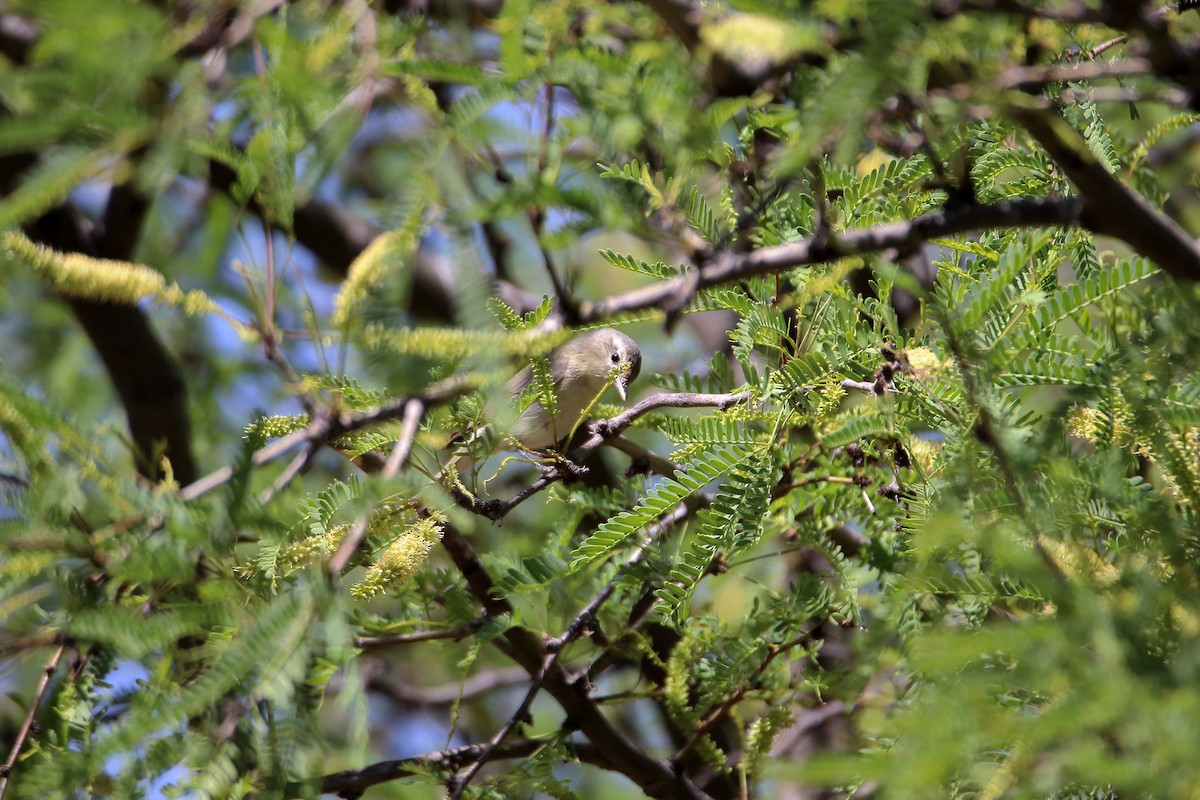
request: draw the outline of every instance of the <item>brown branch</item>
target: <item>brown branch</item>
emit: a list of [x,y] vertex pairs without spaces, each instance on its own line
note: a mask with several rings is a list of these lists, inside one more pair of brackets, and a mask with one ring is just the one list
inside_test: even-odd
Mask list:
[[683,465],[663,457],[623,436],[617,436],[608,440],[608,445],[629,456],[633,461],[630,470],[633,475],[648,469],[652,473],[670,477],[677,471],[683,469]]
[[[402,416],[414,401],[426,407],[446,402],[461,394],[468,384],[461,378],[451,378],[431,385],[422,395],[396,398],[370,409],[332,416],[322,414],[313,419],[305,429],[294,432],[256,451],[252,458],[253,465],[259,466],[277,458],[303,443],[318,448],[347,433],[351,433]],[[234,475],[233,467],[226,466],[182,488],[180,495],[186,500],[192,500],[228,482]]]
[[[252,456],[251,461],[254,466],[261,466],[274,460],[300,444],[309,440],[310,433],[307,428],[292,433],[273,442],[256,451]],[[180,491],[181,499],[192,500],[230,481],[235,474],[234,467],[227,465],[183,487]]]
[[4,797],[12,771],[15,767],[21,751],[33,727],[38,710],[49,686],[51,680],[65,651],[67,645],[63,642],[58,647],[44,668],[42,677],[31,701],[27,715],[14,741],[7,760],[0,768],[0,800]]
[[615,577],[608,582],[576,616],[560,636],[546,642],[545,647],[549,654],[543,667],[530,687],[522,703],[496,735],[457,784],[451,796],[452,800],[457,800],[472,778],[486,762],[494,749],[500,745],[527,713],[530,706],[542,687],[547,673],[557,662],[565,647],[577,639],[589,628],[596,630],[596,614],[616,589],[618,578],[642,561],[647,546],[657,538],[657,534],[676,524],[687,513],[687,506],[681,503],[648,531],[645,538]]
[[[714,730],[717,725],[737,704],[743,700],[753,686],[751,682],[740,686],[696,724],[689,739],[671,758],[672,763],[680,763],[703,738]],[[812,625],[798,636],[785,644],[772,644],[768,646],[768,652],[754,671],[754,680],[763,673],[778,656],[808,641],[816,626]]]
[[[320,793],[340,795],[346,797],[358,796],[369,787],[395,780],[429,770],[443,770],[452,774],[476,757],[486,745],[473,744],[403,759],[379,762],[363,768],[330,774],[321,779]],[[547,745],[545,741],[523,740],[506,744],[495,757],[507,759],[528,757]],[[609,767],[609,760],[595,748],[585,744],[567,743],[568,747],[580,761]],[[286,787],[285,797],[307,797],[307,783],[293,782]]]
[[[1082,224],[1084,200],[1079,197],[1048,200],[1007,200],[989,204],[966,204],[944,207],[911,220],[887,223],[868,228],[831,233],[824,237],[810,237],[798,242],[773,246],[747,253],[722,252],[700,267],[696,288],[705,288],[796,267],[833,261],[845,257],[893,250],[896,257],[903,257],[931,239],[967,232],[1019,226],[1077,226]],[[681,276],[580,306],[581,322],[595,322],[626,312],[661,306],[671,302],[688,289],[689,278]]]
[[543,665],[536,675],[522,702],[473,763],[455,784],[450,796],[452,800],[458,800],[472,779],[511,733],[525,718],[533,701],[542,689],[551,670],[560,667],[558,661],[566,646],[589,630],[602,637],[597,626],[596,615],[602,606],[612,595],[622,577],[642,561],[649,545],[691,512],[694,505],[684,502],[678,504],[648,528],[641,542],[612,579],[607,582],[579,612],[559,637],[546,641],[543,648],[545,653]]
[[[125,412],[136,451],[137,467],[141,474],[156,480],[162,475],[158,458],[164,455],[170,459],[176,481],[187,484],[195,479],[197,469],[192,450],[185,384],[178,364],[159,339],[141,307],[73,298],[65,298],[103,363]],[[30,238],[60,251],[100,255],[97,246],[84,230],[70,207],[64,206],[50,211],[25,227]],[[119,258],[122,254],[114,249],[110,252]]]
[[[66,297],[69,306],[100,357],[125,412],[135,450],[136,467],[141,474],[158,481],[163,475],[159,457],[169,457],[175,479],[184,484],[196,479],[197,468],[192,450],[185,384],[179,366],[157,336],[144,311],[138,307]],[[124,260],[132,257],[150,201],[129,183],[113,186],[99,234],[88,228],[70,202],[52,209],[24,226],[29,237],[56,250]],[[38,155],[32,152],[14,152],[0,157],[0,191],[8,194],[19,184],[22,175],[37,165]],[[29,49],[36,46],[37,29],[16,15],[4,14],[0,16],[0,42],[7,38],[16,46],[26,37]],[[0,111],[0,117],[9,118],[7,111]]]
[[528,673],[521,667],[486,670],[470,676],[463,681],[430,687],[417,687],[389,682],[376,678],[371,679],[367,685],[368,689],[374,691],[403,706],[418,707],[446,706],[496,690],[527,683],[530,679]]
[[[131,437],[136,448],[138,472],[156,481],[163,476],[159,456],[168,458],[176,481],[182,485],[195,481],[198,470],[191,447],[191,431],[187,408],[186,386],[178,364],[162,343],[143,310],[139,307],[69,298],[69,305],[103,362],[126,415]],[[62,243],[42,240],[57,248]]]
[[600,421],[590,426],[592,434],[579,449],[584,450],[595,448],[605,440],[621,433],[640,417],[651,411],[661,408],[690,408],[715,407],[722,411],[750,400],[753,396],[750,391],[723,394],[701,393],[659,393],[646,398],[620,414],[609,419]]
[[[259,503],[265,506],[278,494],[300,475],[306,473],[320,447],[317,443],[310,442],[309,446],[295,456],[275,479],[270,486],[264,489],[259,496]],[[189,496],[183,499],[191,499]],[[190,485],[187,489],[191,489]]]
[[[618,436],[641,416],[654,410],[666,407],[684,408],[715,407],[722,409],[748,401],[752,396],[750,392],[726,394],[682,393],[660,393],[644,399],[626,411],[609,419],[595,422],[588,426],[589,435],[582,444],[571,450],[571,455],[579,459]],[[577,477],[580,468],[565,460],[544,470],[540,477],[508,500],[483,500],[452,489],[451,494],[461,507],[493,520],[500,520],[523,502],[558,481]],[[630,442],[617,449],[629,449]],[[658,466],[666,466],[660,460]]]
[[[553,663],[545,670],[544,689],[564,710],[571,725],[587,736],[596,752],[605,754],[608,760],[607,768],[625,775],[651,797],[669,799],[704,800],[707,796],[686,778],[675,773],[666,763],[649,755],[615,728],[589,695],[590,685],[585,675],[570,676],[561,664]],[[496,595],[494,581],[480,562],[468,540],[453,525],[446,525],[441,543],[466,580],[470,589],[490,616],[499,616],[513,611],[508,601]],[[537,676],[545,663],[546,650],[541,637],[526,628],[512,627],[493,642],[532,676]]]
[[354,639],[354,646],[361,649],[376,649],[437,640],[460,640],[471,636],[478,632],[484,623],[484,619],[478,619],[470,624],[454,628],[438,629],[397,634],[388,634],[376,636],[359,636]]
[[1094,232],[1122,240],[1137,252],[1153,261],[1167,273],[1180,280],[1200,281],[1200,253],[1194,240],[1175,222],[1107,171],[1068,123],[1054,113],[1015,107],[1010,110],[1010,115],[1033,136],[1073,183],[1083,200],[1080,224]]
[[513,609],[507,600],[502,597],[496,589],[494,581],[483,565],[470,542],[453,524],[447,523],[443,529],[442,546],[466,581],[470,591],[480,602],[485,612],[491,617],[501,617],[512,613]]
[[[1037,89],[1049,84],[1077,81],[1087,81],[1113,77],[1127,77],[1153,73],[1153,66],[1148,60],[1141,58],[1125,58],[1118,61],[1089,61],[1078,63],[1011,67],[1000,73],[998,80],[1000,86],[1011,89]],[[972,84],[958,84],[964,87]]]
[[534,678],[522,701],[505,723],[485,745],[478,755],[469,765],[464,773],[452,781],[452,787],[447,800],[460,800],[465,789],[486,763],[500,753],[506,739],[518,725],[522,724],[528,719],[529,709],[537,695],[541,691],[548,670],[558,658],[559,650],[547,655],[543,667]]

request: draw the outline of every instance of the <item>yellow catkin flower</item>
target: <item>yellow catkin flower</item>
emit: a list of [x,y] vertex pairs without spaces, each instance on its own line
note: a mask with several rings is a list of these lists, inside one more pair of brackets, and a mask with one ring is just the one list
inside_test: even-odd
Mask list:
[[29,552],[27,553],[14,553],[7,555],[4,564],[4,571],[6,578],[11,579],[25,578],[37,575],[53,566],[57,558],[56,554],[52,552]]
[[821,385],[817,390],[817,394],[820,400],[814,407],[814,420],[822,420],[835,413],[841,408],[841,403],[847,392],[845,388],[838,383]]
[[41,449],[43,444],[43,437],[17,408],[0,395],[0,430],[9,437],[16,450],[20,451],[26,458],[35,458],[40,461],[42,457]]
[[751,774],[756,774],[762,760],[769,752],[770,748],[778,733],[794,723],[794,716],[788,706],[774,706],[751,724],[746,734],[745,760]]
[[911,458],[920,468],[923,472],[928,473],[933,471],[942,450],[942,443],[933,442],[923,438],[912,436],[907,439],[907,450]]
[[265,417],[245,427],[245,437],[249,438],[256,434],[260,434],[265,438],[276,438],[285,436],[308,425],[310,419],[306,413],[297,415],[277,415]]
[[[279,548],[275,556],[275,577],[288,577],[314,561],[336,551],[350,528],[349,524],[343,523],[331,527],[323,534],[310,536],[301,540]],[[256,561],[250,561],[234,567],[235,572],[243,578],[249,579],[259,575],[261,565]]]
[[346,327],[358,309],[391,266],[400,261],[402,248],[412,239],[407,230],[391,230],[378,235],[354,260],[349,268],[347,276],[334,300],[332,323],[338,330]]
[[312,536],[282,548],[279,552],[277,561],[281,574],[289,575],[302,568],[316,559],[336,551],[350,528],[349,524],[343,523],[332,527],[323,534]]
[[739,62],[764,59],[771,64],[781,64],[800,50],[823,49],[828,45],[821,39],[819,28],[788,22],[772,16],[753,13],[740,13],[721,16],[701,26],[700,37],[707,46],[726,57]]
[[160,469],[163,476],[155,489],[156,493],[161,495],[173,493],[179,489],[179,485],[175,477],[172,464],[167,456],[163,455],[160,460]]
[[148,266],[124,261],[89,257],[78,253],[63,253],[35,243],[15,230],[0,235],[0,242],[8,259],[26,265],[60,294],[71,297],[129,305],[134,305],[146,299],[152,299],[165,305],[181,308],[188,315],[212,314],[220,317],[232,325],[243,339],[253,337],[253,331],[234,318],[202,292],[197,290],[186,292],[175,283],[168,283],[162,274]]
[[458,359],[473,353],[502,353],[508,356],[531,357],[544,355],[573,336],[576,332],[569,329],[546,331],[537,330],[505,332],[426,327],[398,329],[373,323],[366,326],[360,340],[367,349],[386,349],[401,355],[437,355],[446,359]]
[[[1099,409],[1083,406],[1076,406],[1069,411],[1067,419],[1067,430],[1072,436],[1094,443],[1099,440],[1106,425],[1110,421],[1108,416]],[[1111,421],[1114,442],[1123,447],[1132,447],[1139,452],[1145,449],[1144,443],[1136,441],[1129,426],[1130,416],[1126,411],[1119,411]]]
[[417,520],[389,544],[382,552],[377,563],[368,568],[362,580],[350,590],[351,594],[362,599],[368,599],[382,593],[412,577],[425,564],[434,545],[441,539],[443,519],[429,517]]
[[33,242],[19,232],[11,231],[3,234],[1,241],[9,259],[25,264],[46,281],[57,291],[68,296],[126,304],[134,304],[146,298],[156,296],[166,288],[166,280],[160,273],[146,266],[106,259],[91,258],[80,254],[63,254]]
[[903,355],[908,364],[918,375],[922,373],[930,375],[935,375],[947,369],[952,363],[941,358],[928,347],[914,347],[904,351]]
[[1049,558],[1065,573],[1079,579],[1089,579],[1103,586],[1112,585],[1119,576],[1119,571],[1111,564],[1105,561],[1088,547],[1070,544],[1038,535],[1036,540]]
[[1095,408],[1076,406],[1070,410],[1067,420],[1067,429],[1071,436],[1089,441],[1094,441],[1096,437],[1096,431],[1100,428],[1101,413]]

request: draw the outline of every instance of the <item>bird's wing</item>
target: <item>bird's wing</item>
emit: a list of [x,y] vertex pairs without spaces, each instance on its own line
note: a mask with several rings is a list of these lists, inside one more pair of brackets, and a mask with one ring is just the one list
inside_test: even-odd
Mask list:
[[506,382],[505,388],[511,397],[515,398],[527,389],[532,382],[533,378],[532,366],[527,366],[520,371]]

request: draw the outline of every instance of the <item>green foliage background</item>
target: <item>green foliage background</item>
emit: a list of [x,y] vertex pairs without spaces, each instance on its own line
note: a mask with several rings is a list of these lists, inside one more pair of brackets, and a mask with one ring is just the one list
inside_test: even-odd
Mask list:
[[[1198,226],[1194,171],[1199,86],[1174,61],[1195,55],[1200,28],[1189,4],[983,2],[662,2],[284,3],[16,0],[0,10],[0,227],[3,233],[0,393],[0,662],[3,795],[18,797],[440,796],[667,797],[1192,797],[1200,780],[1200,585],[1195,498],[1200,497],[1200,257],[1184,231]],[[533,362],[534,392],[551,401],[542,358],[579,328],[616,325],[640,341],[646,363],[633,400],[670,392],[721,396],[659,403],[589,456],[586,481],[541,476],[545,489],[488,517],[539,480],[538,471],[497,457],[460,478],[470,497],[437,480],[449,435],[472,420],[504,415],[503,381]],[[592,416],[615,418],[624,408],[604,402]]]

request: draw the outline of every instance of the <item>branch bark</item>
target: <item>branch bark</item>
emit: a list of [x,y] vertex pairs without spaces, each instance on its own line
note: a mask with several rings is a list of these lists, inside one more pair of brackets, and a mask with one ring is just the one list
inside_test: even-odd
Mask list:
[[1056,113],[1015,107],[1009,113],[1037,140],[1075,185],[1084,202],[1080,223],[1093,232],[1122,240],[1136,251],[1150,259],[1174,278],[1200,282],[1200,252],[1195,241],[1174,221],[1112,175],[1101,165],[1078,134]]
[[697,268],[698,278],[683,275],[602,300],[580,305],[581,323],[595,322],[621,313],[677,303],[693,286],[699,289],[791,268],[836,260],[843,257],[894,250],[896,258],[904,257],[931,239],[967,232],[1017,226],[1077,226],[1083,224],[1085,203],[1080,197],[1048,200],[1014,200],[985,204],[967,204],[944,207],[911,220],[888,223],[869,228],[812,236],[798,242],[773,246],[746,253],[720,252],[708,263]]

